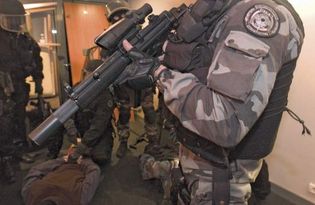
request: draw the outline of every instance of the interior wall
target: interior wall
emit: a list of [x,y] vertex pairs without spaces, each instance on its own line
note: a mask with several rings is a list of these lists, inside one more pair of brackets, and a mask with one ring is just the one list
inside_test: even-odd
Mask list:
[[[286,113],[284,113],[274,150],[267,160],[270,168],[270,178],[272,182],[285,189],[290,191],[307,200],[315,204],[315,187],[314,194],[309,192],[309,183],[315,183],[315,140],[314,136],[301,135],[302,129],[301,125],[295,121]],[[314,63],[315,28],[315,12],[315,1],[303,0],[290,0],[300,15],[303,21],[306,35],[303,46],[295,73],[292,86],[290,90],[288,107],[298,114],[304,120],[306,124],[311,130],[314,135],[315,131],[315,83],[314,78],[315,74]]]
[[173,7],[177,7],[181,5],[183,3],[185,3],[187,6],[196,1],[194,0],[171,0],[173,1],[167,0],[152,0],[148,1],[144,0],[129,0],[130,5],[133,9],[137,9],[141,7],[143,4],[148,3],[152,6],[154,15],[155,14],[160,14],[163,10],[167,10],[172,8]]
[[83,54],[85,49],[95,46],[94,41],[95,37],[102,33],[108,26],[108,22],[105,16],[105,6],[100,4],[91,4],[77,3],[65,2],[64,5],[66,24],[67,36],[69,52],[70,60],[72,75],[72,79],[74,84],[80,80],[81,70],[83,68],[85,57]]
[[[291,192],[315,204],[315,195],[309,192],[309,182],[315,183],[315,138],[301,135],[302,128],[300,124],[295,121],[285,113],[284,113],[275,147],[272,154],[267,158],[270,172],[270,180],[282,188]],[[314,80],[315,72],[313,60],[315,56],[314,54],[315,36],[315,23],[313,19],[315,19],[315,1],[303,0],[290,0],[300,14],[305,26],[306,35],[302,52],[299,59],[289,97],[289,102],[288,106],[298,114],[305,120],[307,126],[315,133],[315,82]],[[184,2],[188,5],[196,1],[190,0],[182,1],[178,0],[174,1],[164,0],[150,0],[150,4],[154,9],[153,13],[157,14],[166,9],[179,5]],[[148,1],[142,0],[130,0],[131,7],[135,10]]]

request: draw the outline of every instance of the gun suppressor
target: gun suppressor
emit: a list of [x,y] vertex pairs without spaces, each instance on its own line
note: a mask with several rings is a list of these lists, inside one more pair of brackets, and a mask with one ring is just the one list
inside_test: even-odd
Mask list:
[[42,144],[47,138],[48,137],[52,135],[57,129],[61,127],[66,120],[70,118],[72,114],[76,112],[79,108],[74,101],[70,100],[67,100],[63,105],[52,114],[42,123],[37,127],[29,134],[29,138],[33,141],[38,145]]

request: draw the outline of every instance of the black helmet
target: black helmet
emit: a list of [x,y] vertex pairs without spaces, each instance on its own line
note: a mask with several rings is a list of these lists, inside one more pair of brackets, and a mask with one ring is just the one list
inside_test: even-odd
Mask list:
[[113,24],[121,19],[125,14],[125,13],[129,11],[129,4],[124,0],[110,0],[105,4],[106,12],[106,16],[109,22]]
[[12,32],[21,32],[25,31],[26,27],[26,23],[25,16],[26,13],[22,3],[20,1],[16,0],[0,0],[0,27],[5,30]]
[[0,14],[9,15],[25,15],[26,13],[22,3],[20,1],[16,0],[0,0]]

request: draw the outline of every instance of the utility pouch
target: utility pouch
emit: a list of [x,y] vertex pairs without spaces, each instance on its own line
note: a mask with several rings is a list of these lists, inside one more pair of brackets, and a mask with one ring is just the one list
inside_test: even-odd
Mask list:
[[166,47],[164,59],[163,64],[175,70],[177,70],[181,72],[189,72],[195,69],[195,68],[204,67],[205,67],[211,64],[210,63],[212,55],[211,49],[206,45],[204,45],[198,42],[186,43],[177,43],[169,42]]
[[196,21],[190,12],[186,12],[182,18],[178,28],[177,27],[177,32],[180,38],[182,38],[185,42],[189,43],[193,41],[199,37],[200,36],[206,31],[206,27],[203,25],[202,21]]

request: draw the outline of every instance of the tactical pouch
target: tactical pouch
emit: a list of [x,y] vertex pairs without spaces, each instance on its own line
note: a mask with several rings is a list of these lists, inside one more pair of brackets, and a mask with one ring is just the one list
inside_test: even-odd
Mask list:
[[198,42],[188,43],[177,43],[169,42],[167,45],[163,62],[164,65],[178,71],[183,72],[189,72],[195,69],[195,68],[204,67],[210,64],[212,53],[209,47]]
[[245,101],[248,96],[252,90],[255,77],[258,69],[263,57],[267,55],[270,49],[268,45],[261,41],[243,32],[237,31],[231,31],[228,37],[226,38],[224,47],[222,49],[217,59],[214,69],[209,76],[209,87],[217,92],[221,94],[240,101]]
[[188,12],[186,12],[182,18],[178,28],[177,31],[178,35],[186,42],[189,43],[193,41],[197,38],[204,32],[206,31],[206,27],[203,25],[202,21],[196,21],[192,15]]

